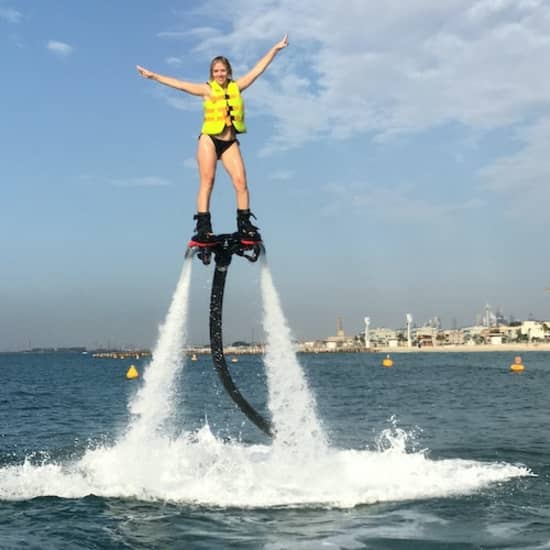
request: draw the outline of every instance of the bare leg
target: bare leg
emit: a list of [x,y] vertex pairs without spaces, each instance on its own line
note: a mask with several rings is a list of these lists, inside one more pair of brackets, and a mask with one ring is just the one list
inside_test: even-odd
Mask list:
[[237,208],[240,209],[245,210],[249,208],[249,194],[247,184],[246,171],[240,149],[238,144],[234,143],[222,155],[221,160],[225,169],[229,175],[235,188]]
[[250,217],[256,217],[249,211],[249,194],[247,186],[246,172],[240,149],[237,144],[234,144],[226,150],[221,159],[224,166],[231,178],[236,192],[237,208],[237,226],[240,239],[242,244],[254,244],[262,240],[257,227],[251,223]]
[[214,184],[217,161],[215,147],[210,137],[206,135],[201,135],[198,142],[197,155],[197,159],[199,174],[199,190],[197,196],[197,212],[209,212],[210,199]]

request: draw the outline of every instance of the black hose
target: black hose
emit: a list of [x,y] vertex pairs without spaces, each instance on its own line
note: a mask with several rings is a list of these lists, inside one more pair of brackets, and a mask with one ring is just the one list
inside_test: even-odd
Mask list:
[[228,261],[221,261],[220,265],[216,264],[212,285],[210,308],[210,339],[212,358],[217,371],[224,387],[231,398],[245,415],[262,431],[269,436],[273,436],[272,424],[259,413],[254,408],[244,397],[236,386],[232,378],[226,363],[223,348],[222,319],[223,300],[226,277],[230,261],[230,257]]

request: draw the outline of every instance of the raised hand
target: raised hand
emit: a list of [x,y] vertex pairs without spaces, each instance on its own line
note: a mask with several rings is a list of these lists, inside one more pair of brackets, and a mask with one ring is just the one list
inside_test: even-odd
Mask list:
[[143,77],[149,79],[153,77],[154,73],[138,65],[137,64],[136,68],[139,74]]
[[281,41],[280,41],[274,45],[274,48],[278,51],[288,46],[288,36],[289,35],[285,34]]

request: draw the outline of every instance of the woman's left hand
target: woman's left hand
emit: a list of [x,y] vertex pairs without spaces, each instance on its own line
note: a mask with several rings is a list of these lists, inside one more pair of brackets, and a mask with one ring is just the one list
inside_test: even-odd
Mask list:
[[285,34],[282,40],[275,44],[274,47],[277,51],[283,49],[288,46],[288,36],[289,35]]

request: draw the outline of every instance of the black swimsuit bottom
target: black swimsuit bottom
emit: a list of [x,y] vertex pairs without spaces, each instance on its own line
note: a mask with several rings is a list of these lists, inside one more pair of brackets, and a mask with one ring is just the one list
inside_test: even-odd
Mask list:
[[217,158],[219,160],[223,154],[229,147],[235,143],[240,144],[239,140],[235,138],[230,140],[221,140],[211,135],[207,134],[212,140],[214,144]]

